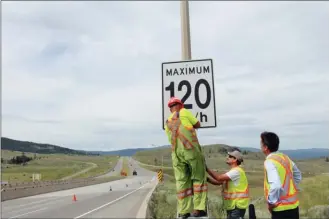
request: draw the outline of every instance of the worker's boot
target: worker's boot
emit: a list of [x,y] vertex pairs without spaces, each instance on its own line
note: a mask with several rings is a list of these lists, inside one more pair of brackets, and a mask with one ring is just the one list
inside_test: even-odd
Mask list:
[[194,210],[192,214],[191,213],[191,217],[206,217],[207,216],[207,212],[203,210]]
[[186,219],[192,215],[189,213],[185,213],[187,214],[179,214],[178,217],[180,219]]

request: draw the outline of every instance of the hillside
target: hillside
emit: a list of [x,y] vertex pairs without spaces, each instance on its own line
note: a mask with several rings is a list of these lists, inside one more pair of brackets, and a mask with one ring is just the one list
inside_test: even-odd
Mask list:
[[[35,153],[48,154],[60,153],[63,154],[89,155],[110,155],[129,156],[133,156],[137,154],[135,153],[150,151],[152,155],[153,150],[159,150],[166,149],[170,154],[170,145],[165,145],[156,147],[140,148],[135,148],[118,150],[112,151],[90,151],[76,150],[68,148],[50,144],[40,143],[25,141],[16,140],[4,137],[1,137],[1,149],[7,150],[27,152]],[[294,159],[308,159],[325,157],[329,157],[329,149],[319,148],[313,148],[309,149],[287,150],[281,150],[289,156]],[[233,147],[228,145],[220,144],[204,145],[203,147],[208,154],[209,151],[222,151],[225,149],[232,149]],[[262,156],[260,153],[260,149],[256,148],[248,147],[238,147],[240,150],[245,151],[253,152]]]
[[[321,158],[328,157],[329,155],[329,149],[323,148],[312,148],[308,149],[302,149],[284,150],[280,150],[280,152],[287,154],[290,158],[295,159],[306,159]],[[263,156],[260,149],[249,147],[236,147],[238,148],[242,151],[254,152],[256,154],[261,157]],[[210,148],[213,148],[213,150],[220,150],[217,148],[223,148],[221,147],[228,148],[234,148],[231,146],[224,145],[220,145],[216,144],[218,145],[204,145],[205,151],[209,151]]]
[[[325,157],[329,156],[329,149],[321,148],[311,148],[307,149],[298,149],[284,150],[280,150],[281,152],[286,154],[293,159],[308,159]],[[261,152],[260,149],[253,148],[249,147],[238,147],[242,150],[244,150],[254,152]]]
[[[221,154],[221,156],[226,154],[226,153],[234,148],[239,148],[245,155],[246,160],[263,160],[264,156],[260,149],[253,148],[247,147],[240,147],[232,146],[221,144],[214,144],[208,145],[203,146],[203,150],[206,158],[215,157]],[[146,163],[154,165],[154,163],[160,162],[164,157],[164,163],[170,165],[171,149],[168,147],[164,147],[154,151],[149,149],[141,151],[137,151],[133,156],[137,159],[141,160],[146,161]],[[316,159],[321,158],[325,159],[325,157],[329,157],[329,149],[315,148],[309,149],[287,150],[280,151],[286,154],[293,159],[298,160]]]
[[57,153],[66,154],[87,155],[92,155],[91,153],[82,151],[75,150],[55,145],[25,141],[21,141],[8,138],[4,137],[1,137],[1,149],[4,150],[27,152],[45,154],[53,154]]
[[167,146],[163,146],[148,148],[139,148],[125,149],[113,151],[87,151],[90,153],[104,155],[111,155],[128,156],[132,156],[136,154],[137,152],[146,151],[150,151],[163,148],[169,148],[169,146],[165,145]]

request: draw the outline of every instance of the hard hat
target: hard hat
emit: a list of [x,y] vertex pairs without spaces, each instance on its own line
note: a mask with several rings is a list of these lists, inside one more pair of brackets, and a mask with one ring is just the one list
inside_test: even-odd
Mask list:
[[176,104],[179,103],[177,104],[182,104],[183,105],[182,101],[178,98],[176,97],[171,97],[169,101],[168,102],[168,107],[172,106],[171,105]]

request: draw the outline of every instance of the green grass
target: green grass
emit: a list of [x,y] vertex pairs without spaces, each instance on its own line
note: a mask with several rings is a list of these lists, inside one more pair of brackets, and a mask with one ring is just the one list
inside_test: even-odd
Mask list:
[[[304,178],[301,182],[300,187],[302,191],[299,193],[300,205],[300,216],[306,218],[319,218],[319,213],[322,208],[318,209],[318,211],[314,210],[316,206],[328,205],[329,193],[329,175],[319,175],[312,177]],[[266,209],[266,205],[263,200],[258,202],[254,204],[257,211],[257,216],[260,217],[265,218],[269,217],[269,213]],[[250,194],[254,194],[254,199],[258,197],[263,197],[263,188],[259,187],[255,187],[250,190]],[[329,210],[329,206],[327,206],[327,211]]]
[[[164,183],[160,183],[155,190],[152,195],[148,205],[149,209],[147,217],[155,219],[170,218],[176,218],[177,203],[176,196],[175,181],[173,176],[168,174],[173,173],[168,171]],[[225,216],[222,207],[222,201],[217,191],[215,186],[210,185],[210,192],[208,193],[209,205],[210,216],[213,218],[222,218]],[[149,169],[152,170],[152,168]]]
[[[99,156],[98,159],[92,158],[94,157],[89,157],[90,161],[91,162],[96,164],[98,168],[94,168],[85,173],[79,175],[73,178],[86,178],[95,176],[105,174],[111,170],[113,169],[113,168],[116,164],[118,160],[118,157],[116,156]],[[89,160],[84,160],[87,161]]]
[[[153,150],[137,152],[133,157],[137,160],[145,164],[160,166],[163,158],[163,165],[170,167],[172,166],[171,157],[171,147]],[[202,149],[205,156],[208,167],[222,171],[227,171],[228,169],[226,162],[226,153],[222,150],[228,147],[227,145],[212,145],[210,146],[203,146]],[[319,159],[294,160],[303,173],[304,176],[312,176],[317,175],[324,172],[329,172],[329,162],[325,162],[324,158]],[[249,152],[244,155],[245,159],[243,166],[246,171],[263,171],[263,164],[265,157],[264,155],[258,152]]]
[[[328,207],[319,207],[324,205],[328,205],[329,193],[329,188],[328,184],[329,180],[329,175],[318,175],[318,176],[306,178],[301,184],[302,191],[299,196],[300,200],[300,213],[301,217],[310,218],[314,218],[317,216],[324,216],[326,211],[324,209],[329,209]],[[176,200],[175,181],[173,175],[173,171],[169,169],[164,169],[165,174],[163,183],[159,185],[152,196],[150,203],[150,209],[155,209],[150,214],[155,218],[173,218],[176,214]],[[264,197],[263,188],[263,176],[257,172],[248,174],[248,176],[250,187],[250,201],[255,204],[256,212],[258,218],[271,218],[263,198]],[[225,217],[225,212],[222,207],[221,187],[217,186],[209,185],[209,204],[210,216],[217,218],[221,218]],[[154,167],[144,166],[143,167],[153,171],[158,169]],[[248,211],[246,216],[248,218]]]
[[[309,160],[295,160],[295,162],[302,172],[303,178],[300,186],[302,190],[300,194],[300,214],[302,218],[316,218],[325,217],[326,213],[329,209],[328,203],[329,197],[329,176],[321,173],[329,173],[329,163],[322,159],[311,159]],[[173,218],[176,214],[176,206],[175,183],[173,173],[170,153],[170,149],[160,149],[162,150],[143,151],[138,153],[133,157],[142,163],[146,163],[142,167],[156,172],[160,168],[162,156],[164,160],[165,169],[163,167],[164,177],[164,183],[158,186],[153,195],[149,204],[151,208],[155,210],[148,213],[155,218]],[[260,218],[270,218],[264,199],[263,186],[264,173],[263,164],[265,158],[258,153],[248,153],[245,157],[245,163],[242,165],[246,172],[248,179],[250,188],[251,202],[255,204],[257,217]],[[221,190],[221,186],[214,186],[210,185],[209,191],[210,213],[212,217],[221,218],[226,218],[225,214],[222,208]],[[221,150],[214,148],[210,154],[208,149],[204,149],[206,156],[206,161],[209,168],[214,169],[223,174],[230,169],[225,162],[226,159],[224,154],[215,152]],[[248,217],[248,212],[246,216]]]
[[[18,182],[23,182],[32,181],[32,174],[35,173],[41,174],[41,180],[56,180],[73,175],[87,168],[91,167],[91,164],[95,164],[98,166],[85,173],[73,178],[81,178],[93,176],[106,172],[115,165],[118,158],[115,156],[83,156],[77,155],[55,154],[36,154],[36,159],[29,162],[24,166],[22,165],[4,164],[1,165],[2,177],[1,175],[3,181]],[[6,159],[10,159],[14,156],[21,155],[21,152],[17,152],[2,150],[2,158]],[[25,153],[26,156],[33,157],[35,156],[34,153]]]

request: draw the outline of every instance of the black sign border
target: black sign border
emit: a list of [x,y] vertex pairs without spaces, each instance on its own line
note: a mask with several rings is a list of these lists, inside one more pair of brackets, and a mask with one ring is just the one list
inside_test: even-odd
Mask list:
[[167,62],[163,62],[161,66],[161,70],[162,92],[162,129],[165,130],[164,125],[165,127],[164,110],[164,76],[163,72],[164,66],[165,64],[184,63],[192,62],[205,61],[209,61],[211,62],[212,74],[212,79],[213,93],[214,109],[215,125],[213,126],[201,127],[203,126],[199,127],[203,129],[210,128],[216,128],[217,126],[216,106],[215,90],[214,79],[214,72],[213,63],[213,59],[209,58],[210,59],[201,59],[187,60],[177,61]]

